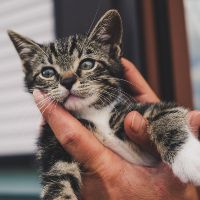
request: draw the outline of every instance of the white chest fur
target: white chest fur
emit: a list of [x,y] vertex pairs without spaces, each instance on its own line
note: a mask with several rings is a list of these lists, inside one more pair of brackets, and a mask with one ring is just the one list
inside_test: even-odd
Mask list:
[[156,161],[155,160],[151,155],[145,152],[135,151],[133,149],[134,143],[126,142],[123,141],[114,135],[114,131],[110,128],[109,122],[110,118],[110,114],[113,109],[116,102],[115,103],[104,108],[100,110],[98,110],[94,108],[87,108],[80,111],[76,113],[76,117],[79,118],[85,119],[91,122],[96,126],[100,133],[97,134],[93,133],[94,135],[102,144],[110,149],[116,153],[129,162],[135,164],[143,166],[147,166],[154,165]]

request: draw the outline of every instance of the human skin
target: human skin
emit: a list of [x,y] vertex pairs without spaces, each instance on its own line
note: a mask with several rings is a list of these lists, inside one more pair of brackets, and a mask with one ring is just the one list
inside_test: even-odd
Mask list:
[[[71,156],[81,164],[83,185],[81,192],[81,198],[84,200],[116,200],[120,199],[127,200],[134,199],[138,200],[143,199],[147,200],[176,199],[185,199],[184,196],[185,190],[187,185],[180,182],[179,179],[174,176],[171,170],[165,163],[161,162],[157,165],[150,168],[138,166],[127,162],[109,149],[104,146],[84,127],[63,108],[57,105],[55,110],[53,101],[49,107],[49,101],[47,104],[42,106],[40,110],[45,120],[48,122],[56,136],[62,145]],[[124,67],[124,78],[132,83],[137,87],[129,87],[127,91],[132,97],[138,101],[149,102],[160,102],[157,97],[132,63],[122,58],[122,64]],[[157,152],[155,147],[149,139],[146,130],[148,121],[142,117],[139,113],[132,111],[126,117],[124,122],[126,133],[131,139],[159,159],[159,155]],[[200,111],[192,111],[188,113],[188,120],[192,127],[193,132],[197,137],[198,129],[200,125]],[[39,106],[39,102],[45,98],[39,90],[35,90],[34,94],[35,101]]]

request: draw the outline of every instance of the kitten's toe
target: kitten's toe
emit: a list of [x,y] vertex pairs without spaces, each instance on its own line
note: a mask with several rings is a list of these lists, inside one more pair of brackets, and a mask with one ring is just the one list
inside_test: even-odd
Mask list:
[[200,184],[200,142],[191,134],[193,133],[189,133],[189,136],[186,142],[181,149],[178,154],[175,158],[174,161],[171,166],[174,174],[183,182],[186,183],[191,183],[197,186],[199,186]]

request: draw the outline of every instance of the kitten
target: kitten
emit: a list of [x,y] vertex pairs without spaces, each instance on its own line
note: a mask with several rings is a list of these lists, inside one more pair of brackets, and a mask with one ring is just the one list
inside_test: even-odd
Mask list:
[[[41,45],[12,31],[7,31],[22,61],[22,65],[25,76],[25,81],[30,93],[36,88],[41,90],[57,103],[62,105],[75,117],[104,145],[112,150],[126,160],[131,163],[143,166],[154,166],[158,161],[151,155],[129,139],[124,130],[124,118],[130,111],[134,110],[140,113],[149,121],[148,130],[149,137],[155,143],[163,161],[171,167],[173,172],[181,181],[185,183],[189,182],[195,185],[200,185],[200,143],[192,134],[186,118],[187,110],[172,103],[139,103],[131,102],[130,100],[121,89],[121,81],[123,73],[123,68],[120,61],[122,53],[122,23],[121,18],[118,12],[114,10],[110,10],[99,21],[89,36],[79,34],[71,36],[67,38],[57,40],[53,43]],[[39,140],[38,158],[40,162],[42,189],[41,197],[43,200],[50,199],[79,199],[79,192],[81,185],[81,174],[79,165],[63,148],[57,140],[47,122],[43,127],[43,131]]]

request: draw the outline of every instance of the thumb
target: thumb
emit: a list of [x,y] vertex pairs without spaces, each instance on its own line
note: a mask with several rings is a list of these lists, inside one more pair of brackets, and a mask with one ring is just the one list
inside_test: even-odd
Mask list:
[[34,90],[33,95],[36,103],[38,107],[44,118],[48,123],[59,141],[64,148],[74,159],[82,164],[84,169],[90,171],[98,168],[104,161],[104,156],[103,152],[107,150],[84,126],[60,105],[54,103],[48,96],[43,94],[40,90]]
[[131,111],[126,117],[124,121],[124,127],[126,132],[130,139],[139,145],[155,157],[160,159],[160,156],[155,146],[151,140],[150,139],[147,132],[147,126],[148,122],[141,114],[136,111]]
[[198,110],[192,110],[194,111],[190,111],[187,115],[187,117],[189,124],[190,128],[197,139],[198,138],[200,141],[200,111]]

